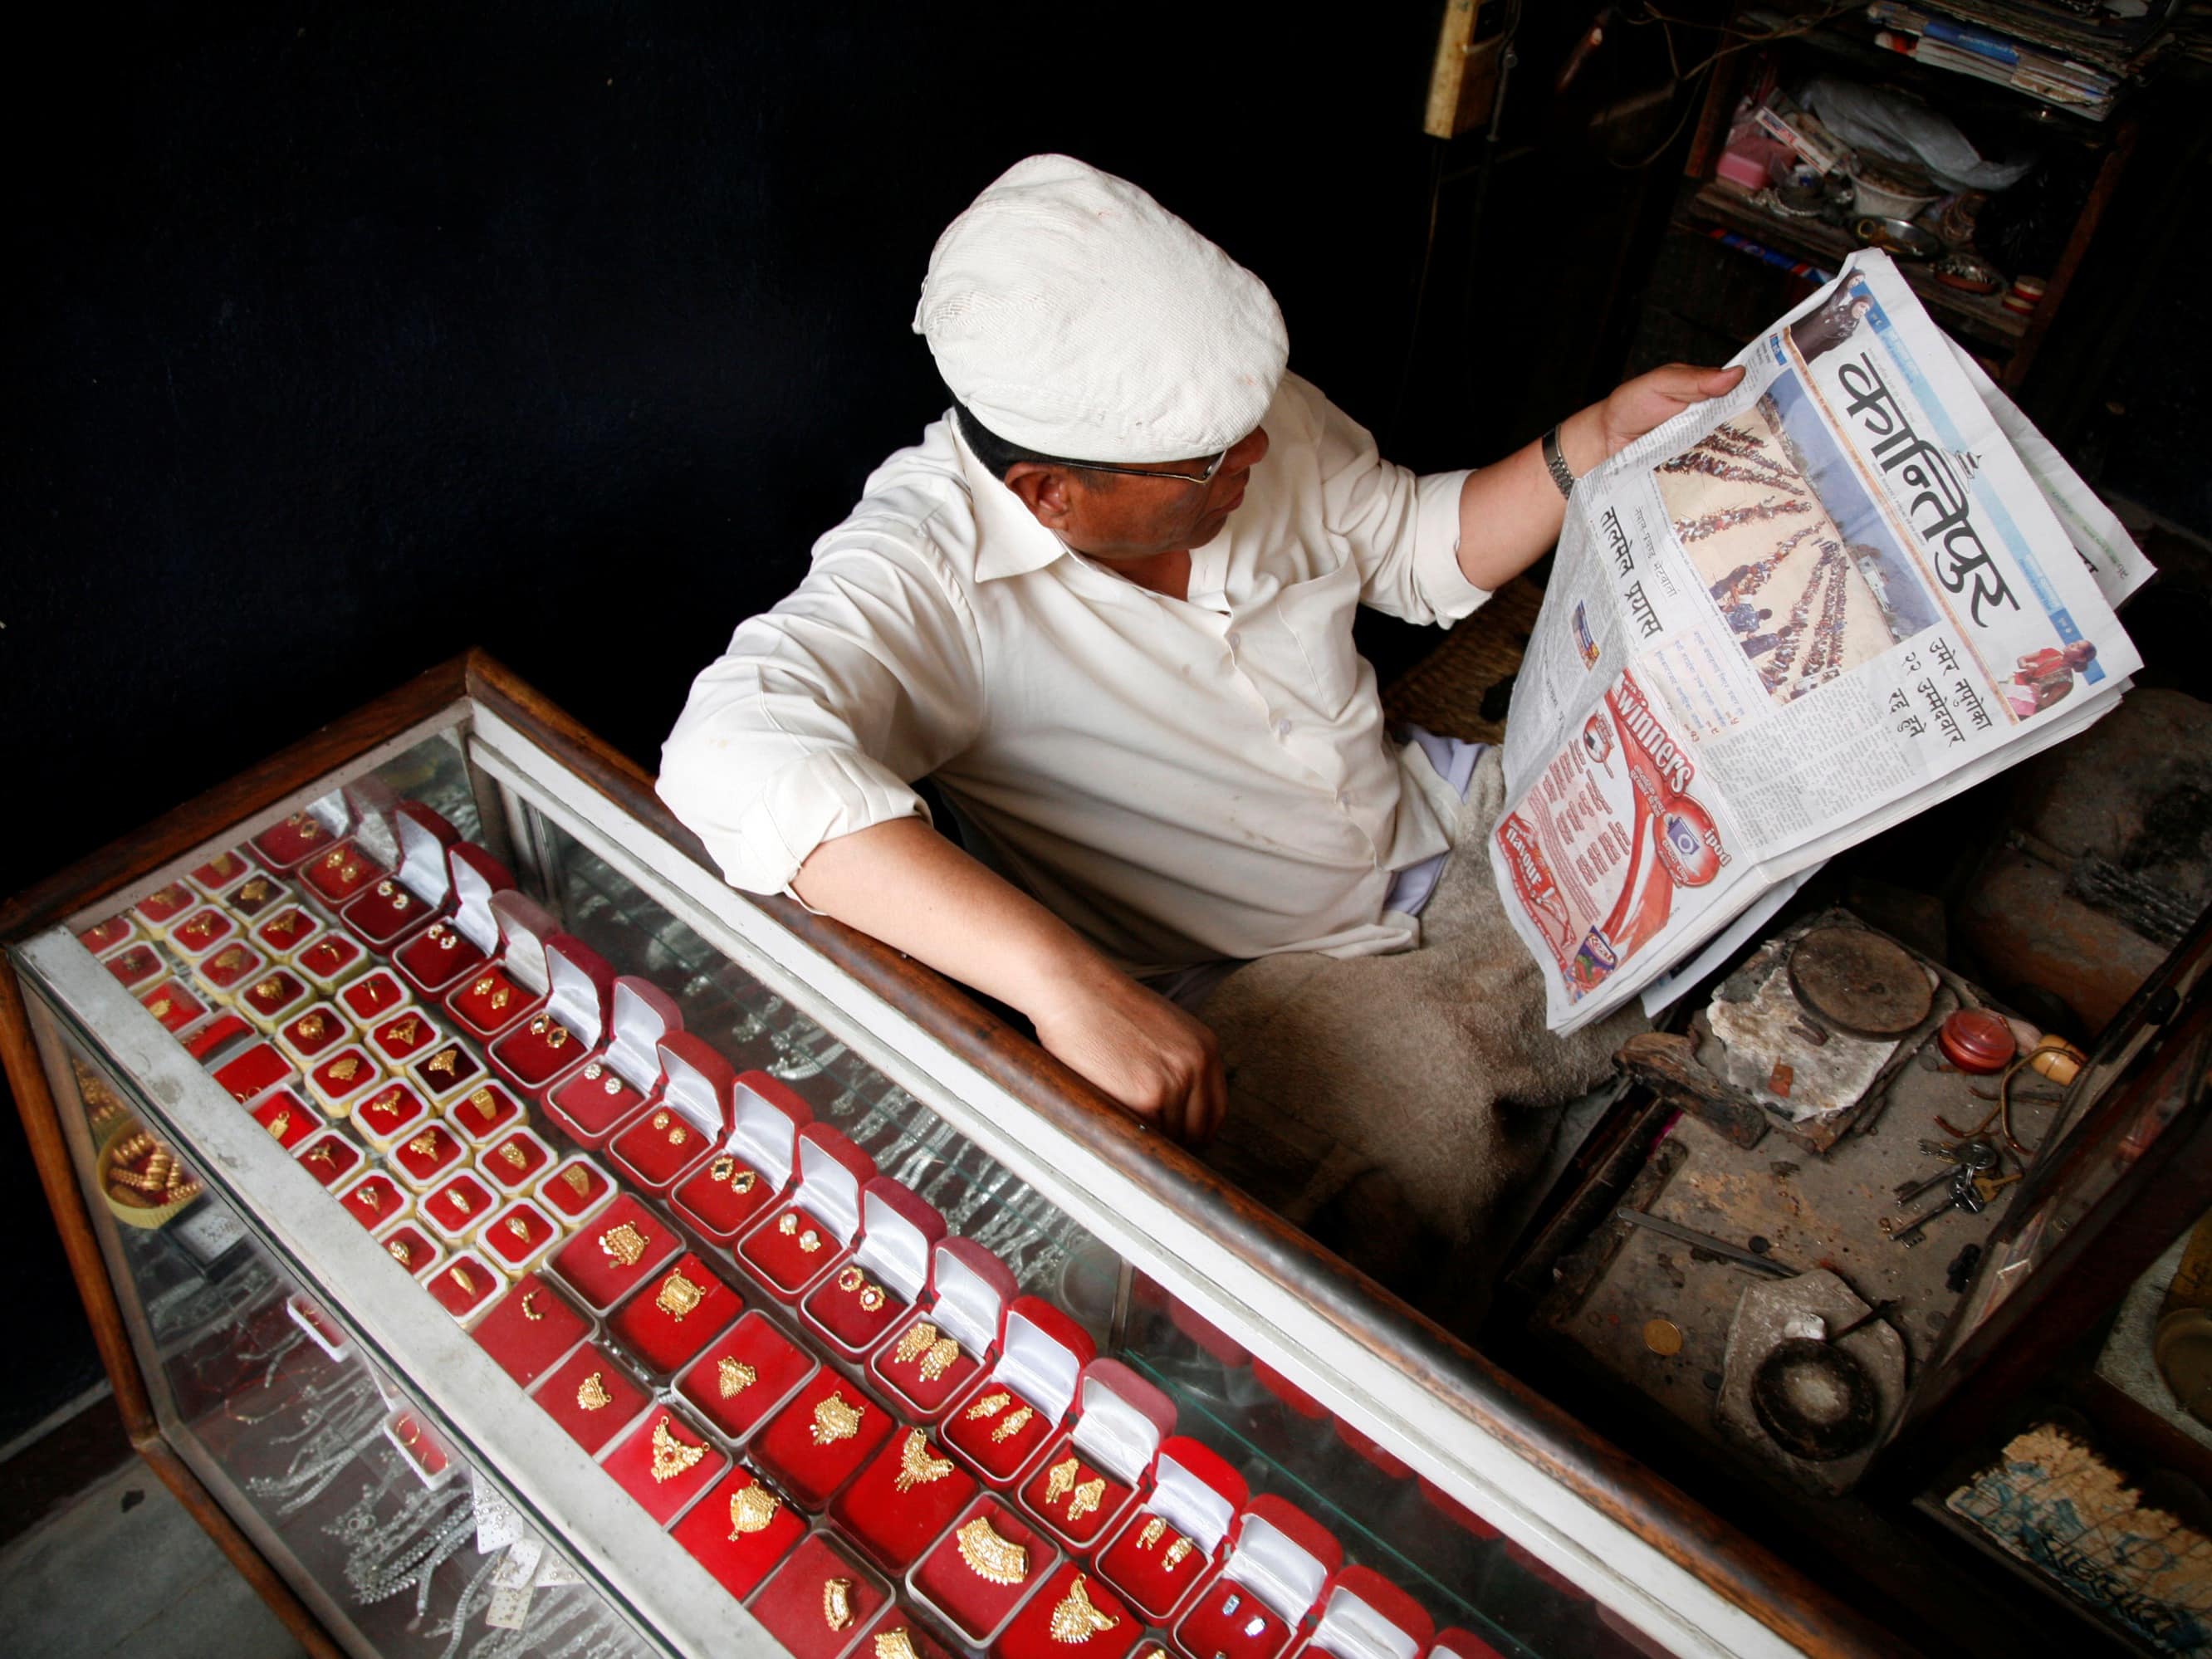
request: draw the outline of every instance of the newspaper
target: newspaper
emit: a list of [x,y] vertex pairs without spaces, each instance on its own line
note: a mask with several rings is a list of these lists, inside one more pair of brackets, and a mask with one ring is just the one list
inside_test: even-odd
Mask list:
[[1571,1032],[1650,988],[1656,1002],[1687,986],[1698,950],[1838,852],[2085,728],[2114,708],[2141,661],[2112,610],[2154,573],[2118,522],[1973,362],[1936,327],[1886,255],[1869,251],[1735,360],[1748,371],[1739,386],[1650,432],[1577,483],[1543,605],[1514,690],[1503,757],[1508,800],[1489,849],[1509,916],[1547,975],[1548,1027]]

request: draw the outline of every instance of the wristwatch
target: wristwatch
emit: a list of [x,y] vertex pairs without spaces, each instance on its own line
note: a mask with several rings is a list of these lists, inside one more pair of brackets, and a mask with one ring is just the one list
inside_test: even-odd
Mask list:
[[1577,478],[1565,461],[1560,445],[1560,427],[1556,425],[1544,434],[1540,443],[1541,454],[1550,475],[1564,498],[1570,498]]

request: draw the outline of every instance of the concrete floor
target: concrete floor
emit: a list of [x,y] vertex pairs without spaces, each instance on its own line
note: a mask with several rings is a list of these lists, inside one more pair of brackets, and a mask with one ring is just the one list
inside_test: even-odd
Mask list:
[[136,1458],[95,1482],[0,1552],[0,1649],[44,1659],[288,1659],[305,1652],[166,1488]]

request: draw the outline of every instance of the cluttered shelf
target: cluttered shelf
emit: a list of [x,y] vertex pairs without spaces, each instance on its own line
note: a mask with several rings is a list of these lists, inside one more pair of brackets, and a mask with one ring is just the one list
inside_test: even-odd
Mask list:
[[[1787,220],[1757,205],[1757,194],[1726,179],[1716,179],[1690,185],[1677,209],[1676,222],[1696,234],[1717,227],[1821,268],[1823,281],[1860,243],[1845,230],[1816,219]],[[1972,295],[1948,286],[1927,270],[1900,259],[1898,269],[1917,295],[1941,320],[1972,337],[1969,343],[1995,344],[2002,354],[2027,334],[2029,317],[2007,310],[2000,296]]]

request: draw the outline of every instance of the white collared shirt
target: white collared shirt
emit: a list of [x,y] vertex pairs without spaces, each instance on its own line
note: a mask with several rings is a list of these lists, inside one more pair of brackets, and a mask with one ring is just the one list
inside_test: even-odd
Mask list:
[[1272,443],[1224,530],[1192,555],[1186,599],[1162,596],[1066,550],[969,451],[948,415],[874,472],[854,514],[817,544],[809,575],[788,598],[738,627],[726,653],[700,674],[664,750],[659,793],[741,890],[783,892],[816,845],[883,821],[927,811],[908,782],[930,775],[957,809],[974,850],[1137,974],[1302,949],[1352,956],[1417,944],[1418,922],[1382,910],[1392,872],[1446,849],[1452,800],[1418,750],[1387,735],[1373,671],[1352,644],[1353,607],[1361,601],[1411,621],[1449,624],[1487,599],[1457,568],[1461,472],[1419,477],[1381,459],[1370,436],[1301,379],[1286,376],[1264,422]]

